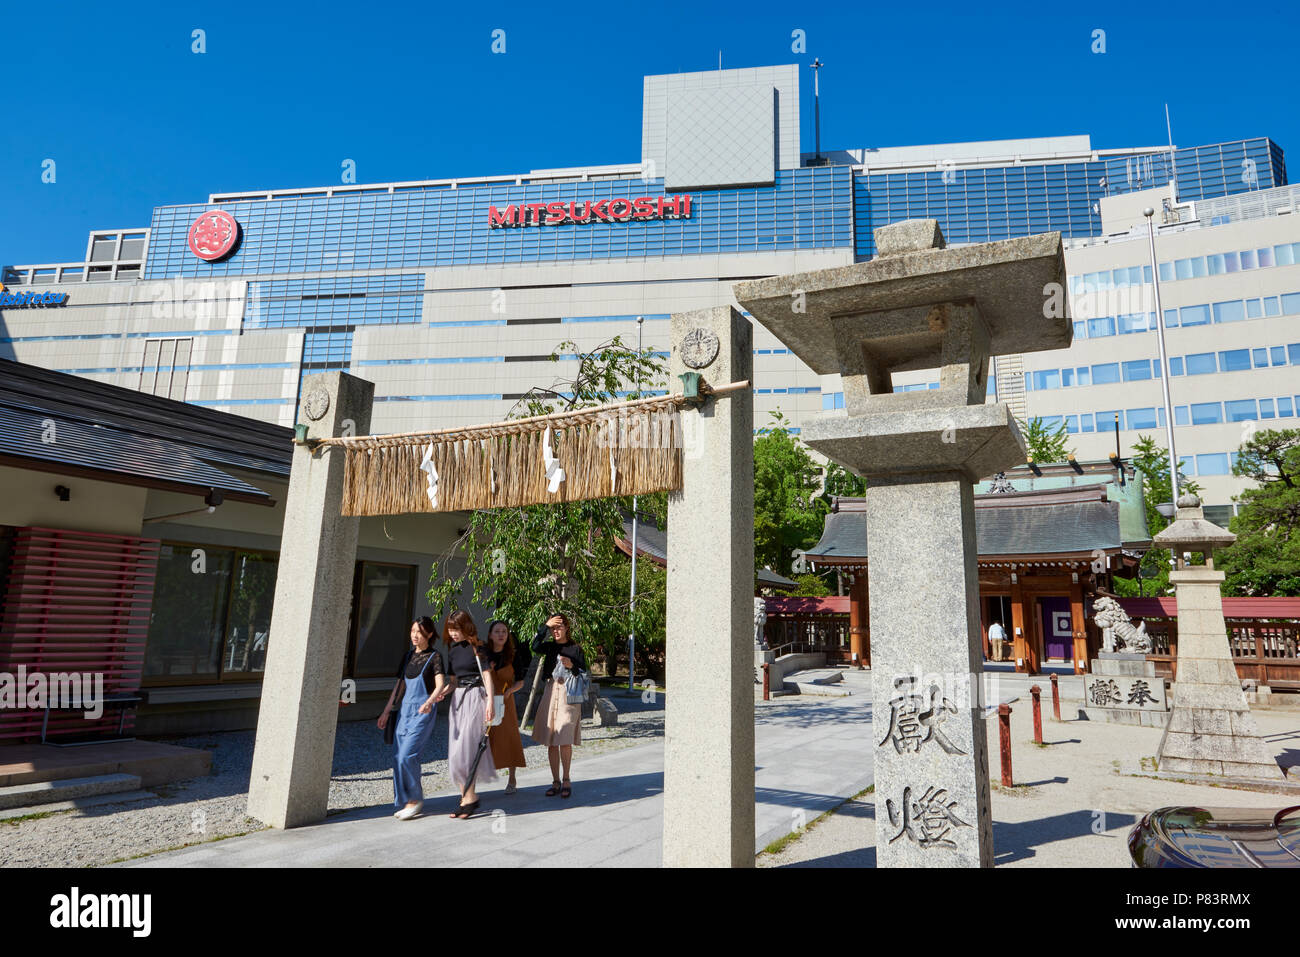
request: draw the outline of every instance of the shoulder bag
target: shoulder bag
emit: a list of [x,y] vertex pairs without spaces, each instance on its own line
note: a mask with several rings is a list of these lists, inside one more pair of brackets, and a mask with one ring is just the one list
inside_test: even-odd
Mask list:
[[[489,727],[495,727],[501,724],[504,716],[504,695],[498,694],[493,694],[493,720],[490,722]],[[480,673],[480,679],[486,689],[486,683],[481,661],[475,648],[475,657]]]

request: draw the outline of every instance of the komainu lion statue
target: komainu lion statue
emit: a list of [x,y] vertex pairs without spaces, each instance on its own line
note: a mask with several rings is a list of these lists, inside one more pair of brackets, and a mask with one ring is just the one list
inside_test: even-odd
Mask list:
[[1101,596],[1094,601],[1094,620],[1099,627],[1103,629],[1104,650],[1109,652],[1120,651],[1135,653],[1150,653],[1152,649],[1152,641],[1146,632],[1145,621],[1135,628],[1129,617],[1115,599],[1108,596]]

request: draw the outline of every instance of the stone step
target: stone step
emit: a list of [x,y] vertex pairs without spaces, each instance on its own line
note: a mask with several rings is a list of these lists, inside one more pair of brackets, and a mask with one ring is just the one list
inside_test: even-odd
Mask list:
[[55,802],[0,810],[0,821],[41,813],[48,813],[87,809],[112,804],[129,803],[158,797],[155,792],[146,790],[135,790],[104,794]]
[[0,789],[0,810],[48,804],[99,795],[140,790],[141,778],[137,775],[115,773],[84,777],[11,785]]

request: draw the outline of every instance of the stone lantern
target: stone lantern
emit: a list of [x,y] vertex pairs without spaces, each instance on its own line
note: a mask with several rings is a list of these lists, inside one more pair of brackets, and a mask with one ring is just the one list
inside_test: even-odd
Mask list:
[[[1159,771],[1278,781],[1284,776],[1272,752],[1260,736],[1241,687],[1228,640],[1220,590],[1225,574],[1213,568],[1213,550],[1232,544],[1237,536],[1206,520],[1199,498],[1187,493],[1179,498],[1174,522],[1154,537],[1155,545],[1171,549],[1177,562],[1169,577],[1176,590],[1178,635],[1178,651],[1172,710],[1156,757]],[[1197,552],[1204,556],[1204,565],[1189,564],[1186,557]]]

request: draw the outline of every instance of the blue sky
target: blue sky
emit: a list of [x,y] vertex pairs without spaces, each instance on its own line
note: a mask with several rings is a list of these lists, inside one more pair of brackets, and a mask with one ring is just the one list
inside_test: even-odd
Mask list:
[[[717,68],[764,65],[822,59],[822,147],[843,148],[1086,133],[1100,149],[1165,143],[1163,103],[1170,102],[1175,143],[1188,146],[1261,135],[1300,150],[1294,59],[1283,50],[1300,25],[1298,4],[984,4],[748,3],[710,9],[701,4],[568,4],[557,14],[540,4],[395,4],[322,1],[313,4],[145,2],[119,8],[56,1],[8,8],[0,41],[4,119],[0,126],[0,264],[80,260],[90,228],[147,227],[153,205],[200,202],[211,192],[339,183],[343,160],[354,159],[359,183],[509,173],[538,168],[640,161],[641,76]],[[812,151],[811,75],[801,75],[804,150]],[[493,29],[505,30],[506,53],[491,52]],[[195,29],[205,30],[206,53],[191,52]],[[1105,53],[1092,53],[1093,30],[1105,30]],[[807,51],[791,52],[794,30],[805,31]],[[44,160],[55,160],[55,183],[42,183]]]

